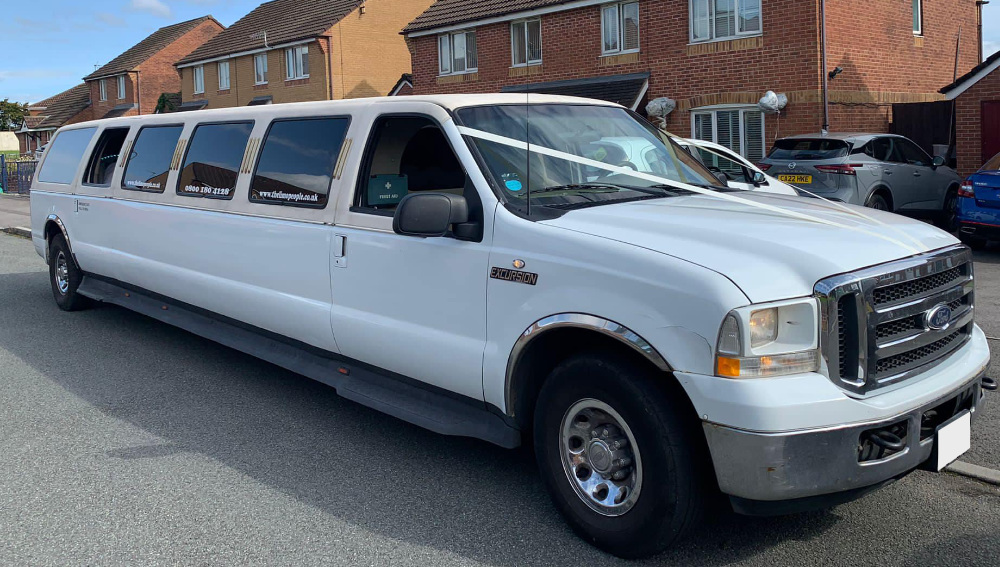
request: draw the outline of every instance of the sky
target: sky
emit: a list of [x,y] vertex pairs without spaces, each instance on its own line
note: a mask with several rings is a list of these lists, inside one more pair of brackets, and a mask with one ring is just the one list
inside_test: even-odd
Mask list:
[[[72,87],[99,65],[103,65],[160,27],[210,14],[227,27],[260,4],[262,0],[105,0],[98,2],[79,0],[30,0],[19,4],[31,9],[5,12],[5,21],[0,36],[0,97],[20,102],[36,102]],[[1000,50],[1000,0],[995,0],[984,8],[984,57]]]

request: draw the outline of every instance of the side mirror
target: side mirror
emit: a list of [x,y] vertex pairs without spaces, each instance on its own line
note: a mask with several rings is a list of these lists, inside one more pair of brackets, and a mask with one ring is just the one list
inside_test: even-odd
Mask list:
[[934,156],[932,163],[932,167],[937,168],[942,166],[946,164],[946,159],[942,156],[936,156],[935,158]]
[[728,187],[728,183],[729,179],[727,175],[721,170],[713,171],[714,175],[719,182],[721,187]]
[[397,206],[393,220],[393,229],[395,233],[408,236],[431,237],[441,237],[446,235],[453,224],[460,224],[468,222],[468,206],[465,197],[443,193],[411,193],[404,197]]
[[753,184],[756,186],[768,185],[767,179],[764,173],[759,171],[754,171],[753,178]]

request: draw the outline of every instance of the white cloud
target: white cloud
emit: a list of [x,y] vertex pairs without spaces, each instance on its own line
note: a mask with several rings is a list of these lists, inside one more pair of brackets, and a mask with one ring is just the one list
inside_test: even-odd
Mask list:
[[133,11],[146,13],[165,18],[171,17],[172,13],[170,7],[168,6],[160,0],[130,0],[129,9]]
[[123,27],[126,23],[124,19],[112,13],[104,12],[96,14],[95,18],[98,22],[111,27]]

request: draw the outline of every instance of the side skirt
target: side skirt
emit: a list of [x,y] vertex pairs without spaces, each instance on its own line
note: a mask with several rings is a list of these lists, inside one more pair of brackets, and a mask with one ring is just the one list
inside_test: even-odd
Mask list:
[[484,402],[438,390],[411,379],[391,376],[363,363],[290,340],[282,340],[276,335],[146,291],[89,274],[81,282],[78,292],[97,301],[118,305],[263,360],[333,387],[340,396],[413,424],[441,434],[476,438],[507,448],[515,448],[521,444],[520,432],[501,418],[499,410],[492,412]]

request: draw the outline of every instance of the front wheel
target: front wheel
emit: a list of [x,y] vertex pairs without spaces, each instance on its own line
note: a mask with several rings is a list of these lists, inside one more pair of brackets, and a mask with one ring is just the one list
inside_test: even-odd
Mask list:
[[560,364],[547,379],[539,395],[534,420],[534,445],[541,476],[556,506],[579,535],[599,548],[624,558],[641,558],[660,552],[697,525],[707,500],[711,478],[703,433],[679,386],[671,389],[668,376],[658,376],[629,360],[608,354],[578,355]]
[[49,272],[51,286],[54,298],[59,308],[65,311],[74,311],[86,308],[90,303],[89,299],[79,294],[77,290],[83,278],[82,272],[76,264],[73,258],[65,239],[62,235],[56,235],[51,240],[49,247]]
[[953,233],[959,228],[958,224],[958,197],[957,190],[953,188],[947,192],[945,199],[941,217],[941,228],[949,232]]

